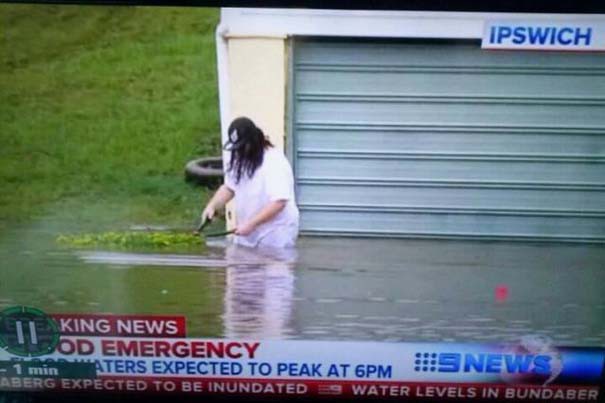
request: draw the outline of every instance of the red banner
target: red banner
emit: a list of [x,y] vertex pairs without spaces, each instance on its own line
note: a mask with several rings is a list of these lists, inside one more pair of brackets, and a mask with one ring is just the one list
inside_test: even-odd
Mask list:
[[108,314],[52,314],[51,317],[58,323],[61,335],[72,336],[107,336],[130,337],[155,337],[178,338],[186,337],[186,322],[185,317],[181,316],[116,315]]
[[501,402],[528,401],[555,401],[568,402],[599,401],[599,388],[594,386],[546,386],[524,385],[473,384],[359,381],[330,381],[267,379],[207,378],[181,377],[113,377],[103,376],[96,379],[43,379],[14,378],[13,385],[5,378],[5,384],[1,385],[3,390],[49,390],[163,393],[262,396],[276,396],[280,397],[291,396],[338,398],[394,398],[402,400],[420,400],[441,401],[450,400],[469,401],[473,400]]

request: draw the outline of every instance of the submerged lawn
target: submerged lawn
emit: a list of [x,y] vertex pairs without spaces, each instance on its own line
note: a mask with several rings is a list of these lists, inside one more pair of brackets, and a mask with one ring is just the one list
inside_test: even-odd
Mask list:
[[185,184],[183,173],[185,163],[196,156],[220,155],[219,121],[214,36],[214,29],[218,21],[218,9],[195,8],[17,5],[0,4],[0,105],[0,229],[17,221],[24,223],[40,217],[54,217],[89,227],[136,224],[188,225],[195,220],[208,193]]

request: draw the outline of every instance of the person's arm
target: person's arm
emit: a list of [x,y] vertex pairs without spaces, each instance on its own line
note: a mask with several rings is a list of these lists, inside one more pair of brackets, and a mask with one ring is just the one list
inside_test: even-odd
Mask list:
[[213,219],[216,213],[216,211],[224,207],[226,203],[230,201],[234,196],[234,192],[230,188],[223,184],[216,192],[206,206],[202,214],[202,220],[204,221]]
[[271,220],[280,212],[284,209],[287,203],[287,200],[276,200],[270,202],[249,221],[240,225],[238,225],[235,231],[235,235],[245,236],[251,233],[257,227],[262,224]]

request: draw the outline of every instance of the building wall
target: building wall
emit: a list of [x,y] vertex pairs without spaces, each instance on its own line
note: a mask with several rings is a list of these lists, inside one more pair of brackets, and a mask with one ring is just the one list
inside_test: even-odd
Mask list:
[[[273,144],[280,149],[284,148],[286,93],[286,54],[284,37],[227,37],[228,53],[228,65],[229,77],[231,84],[229,90],[229,110],[230,120],[242,116],[249,117],[263,130]],[[228,228],[233,228],[236,224],[236,218],[233,212],[233,205],[229,205],[227,209],[227,220]]]
[[[356,38],[415,38],[428,39],[432,38],[462,40],[469,39],[480,40],[488,21],[539,21],[556,23],[572,20],[578,22],[605,21],[603,16],[580,15],[486,13],[430,12],[339,10],[313,10],[245,8],[222,8],[221,13],[221,23],[217,30],[217,46],[221,110],[222,139],[226,141],[226,128],[232,118],[242,115],[250,116],[264,130],[276,146],[283,148],[286,123],[286,87],[293,84],[287,82],[286,38],[327,37]],[[228,226],[232,228],[236,224],[233,215],[228,213]]]

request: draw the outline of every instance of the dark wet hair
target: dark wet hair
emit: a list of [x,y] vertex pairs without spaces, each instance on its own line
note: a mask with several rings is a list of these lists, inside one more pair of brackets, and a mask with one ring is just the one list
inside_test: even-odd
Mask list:
[[228,129],[229,140],[224,145],[225,150],[231,151],[230,163],[226,171],[234,174],[236,183],[240,183],[239,182],[245,173],[250,179],[263,162],[264,152],[267,147],[273,147],[272,143],[267,139],[261,129],[256,126],[253,121],[245,117],[237,117],[230,125]]

